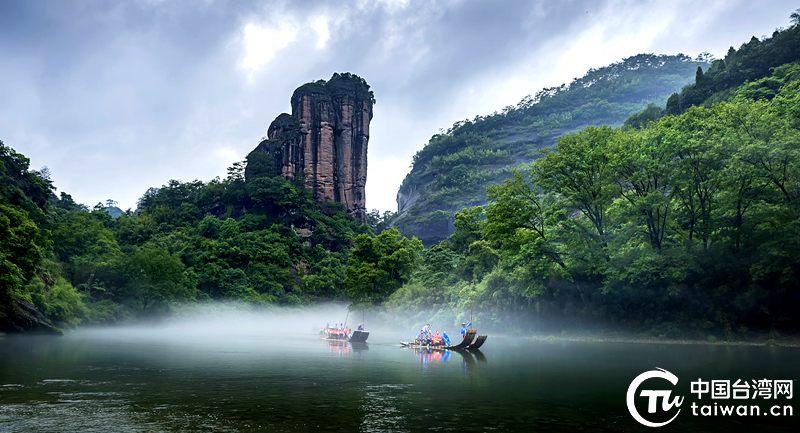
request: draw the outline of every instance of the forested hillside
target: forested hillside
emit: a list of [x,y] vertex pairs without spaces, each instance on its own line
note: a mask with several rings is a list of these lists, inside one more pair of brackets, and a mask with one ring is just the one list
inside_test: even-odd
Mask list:
[[[172,306],[201,301],[239,301],[254,305],[300,305],[333,300],[381,301],[355,277],[365,272],[374,284],[396,288],[409,279],[422,245],[400,237],[398,231],[387,231],[373,239],[372,229],[347,215],[339,203],[318,204],[300,180],[292,183],[266,169],[265,154],[251,152],[247,182],[244,175],[245,162],[233,164],[226,179],[186,182],[173,180],[160,188],[150,188],[140,200],[137,211],[128,210],[115,219],[112,199],[91,209],[75,202],[69,194],[54,195],[55,188],[47,173],[29,170],[30,160],[0,142],[0,320],[0,331],[20,331],[6,321],[19,301],[31,303],[56,325],[70,327],[80,324],[98,324],[122,322],[166,314]],[[352,246],[357,256],[352,271],[346,267]],[[390,263],[377,263],[396,254]]]
[[800,13],[794,12],[791,17],[794,25],[787,29],[776,29],[772,36],[761,39],[753,37],[738,49],[730,47],[724,58],[713,60],[709,68],[704,72],[700,69],[696,70],[694,82],[685,86],[681,91],[671,95],[663,107],[653,104],[643,111],[626,120],[625,125],[640,128],[650,121],[656,120],[665,115],[676,115],[682,113],[692,106],[702,106],[709,107],[715,103],[725,101],[737,95],[753,99],[770,99],[775,96],[783,85],[800,78],[800,28],[797,24],[800,19]]
[[620,126],[626,118],[652,104],[664,105],[669,95],[694,79],[697,68],[708,66],[705,55],[695,61],[684,55],[674,56],[641,54],[590,72],[566,85],[544,89],[532,96],[527,96],[515,106],[507,106],[502,112],[457,122],[444,133],[435,135],[413,158],[412,169],[403,182],[398,193],[398,212],[392,224],[404,234],[418,237],[429,246],[444,239],[453,232],[453,214],[462,208],[486,203],[486,187],[511,177],[512,169],[523,170],[526,163],[538,157],[541,148],[552,146],[560,135],[594,125]]
[[483,327],[567,330],[580,327],[637,329],[653,337],[689,336],[706,339],[747,339],[754,330],[769,330],[776,336],[785,331],[797,332],[800,300],[800,80],[785,85],[772,99],[754,100],[741,96],[708,108],[695,107],[678,116],[668,116],[641,129],[593,127],[561,137],[554,148],[503,183],[488,188],[489,206],[466,209],[456,214],[454,236],[427,250],[419,273],[386,302],[391,313],[410,325],[433,320],[449,326],[452,317],[468,318],[473,280],[475,284],[476,317]]
[[[738,50],[731,49],[725,59],[714,60],[709,71],[696,70],[696,81],[671,96],[663,109],[654,104],[627,119],[623,128],[591,127],[561,136],[552,149],[541,149],[539,160],[513,168],[510,179],[487,188],[488,206],[467,208],[454,215],[455,232],[450,238],[427,249],[419,272],[386,302],[393,317],[403,317],[405,323],[416,324],[431,318],[447,323],[449,317],[467,318],[473,289],[481,326],[566,331],[578,327],[634,329],[653,337],[688,336],[705,339],[748,339],[756,332],[767,332],[775,339],[785,331],[796,333],[800,326],[796,312],[800,306],[800,116],[800,31],[798,11],[792,15],[795,25],[763,40],[752,39]],[[455,140],[453,130],[437,140]]]

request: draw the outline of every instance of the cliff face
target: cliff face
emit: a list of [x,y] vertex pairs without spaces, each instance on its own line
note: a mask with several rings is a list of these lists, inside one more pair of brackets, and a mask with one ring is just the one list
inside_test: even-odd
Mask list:
[[283,113],[274,120],[269,127],[266,139],[259,144],[254,151],[271,155],[275,165],[275,172],[288,179],[295,179],[303,175],[309,188],[313,189],[315,198],[321,202],[342,202],[349,214],[363,222],[366,214],[365,203],[365,190],[367,167],[367,150],[369,138],[369,125],[373,115],[373,96],[364,80],[354,75],[346,74],[335,74],[328,82],[321,81],[306,84],[296,89],[291,99],[292,115]]
[[15,334],[24,333],[36,333],[58,335],[63,335],[62,331],[54,326],[48,319],[31,304],[24,300],[13,297],[9,297],[7,305],[0,304],[0,337],[5,333],[11,333]]

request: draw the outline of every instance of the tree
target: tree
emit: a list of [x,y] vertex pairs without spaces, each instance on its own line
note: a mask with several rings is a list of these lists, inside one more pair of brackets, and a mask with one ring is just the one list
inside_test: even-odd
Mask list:
[[381,302],[388,297],[411,278],[421,258],[420,253],[423,249],[422,242],[415,238],[409,239],[401,236],[397,229],[392,228],[375,237],[363,234],[355,238],[355,246],[351,251],[349,262],[346,269],[345,294],[356,302]]
[[177,257],[170,255],[167,251],[159,249],[143,249],[138,250],[125,260],[125,269],[128,279],[123,289],[124,296],[143,311],[154,305],[168,303],[174,301],[182,301],[192,299],[194,295],[194,289],[185,273],[185,266]]
[[484,238],[484,234],[485,216],[483,207],[478,206],[476,207],[464,209],[454,215],[454,223],[455,231],[450,238],[452,249],[458,253],[463,254],[467,253],[471,244]]
[[52,227],[52,239],[54,243],[54,252],[59,260],[66,262],[75,257],[86,256],[94,259],[107,258],[119,254],[119,247],[112,232],[104,227],[102,223],[92,214],[84,212],[68,212]]
[[680,227],[687,233],[689,241],[699,239],[707,249],[713,231],[717,230],[717,222],[714,217],[719,201],[719,194],[723,187],[720,174],[725,161],[731,157],[723,144],[725,129],[719,124],[718,108],[706,109],[694,107],[686,111],[682,116],[666,119],[654,127],[664,131],[663,147],[673,150],[675,157],[666,163],[676,168],[669,180],[671,190],[678,202],[676,218]]
[[23,210],[0,203],[0,305],[6,304],[6,298],[19,289],[24,282],[32,277],[38,269],[43,258],[40,248],[34,243],[39,231],[38,227],[31,221]]
[[619,187],[619,193],[628,203],[631,216],[643,223],[652,249],[657,252],[661,252],[668,231],[674,198],[669,188],[669,176],[673,171],[670,163],[675,154],[664,143],[664,132],[659,128],[649,128],[642,131],[625,131],[615,140],[614,181]]
[[366,221],[374,233],[380,233],[385,230],[389,228],[389,225],[396,214],[390,211],[385,211],[382,215],[378,209],[374,209],[366,214]]
[[612,152],[612,142],[620,132],[605,126],[599,128],[589,127],[579,133],[566,135],[558,140],[555,151],[544,150],[545,158],[540,159],[535,163],[532,180],[535,184],[560,196],[570,212],[579,211],[592,224],[587,227],[579,217],[571,219],[577,228],[593,243],[604,249],[607,244],[606,238],[607,224],[607,211],[614,197],[619,196],[619,186],[614,182],[613,167],[616,156]]

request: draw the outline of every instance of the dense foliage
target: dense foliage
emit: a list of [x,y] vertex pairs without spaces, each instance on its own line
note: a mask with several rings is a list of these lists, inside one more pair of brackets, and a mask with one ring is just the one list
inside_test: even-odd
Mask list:
[[[410,277],[422,245],[401,237],[397,231],[388,231],[373,239],[373,230],[385,230],[388,214],[370,213],[369,227],[349,218],[339,203],[315,203],[308,188],[275,175],[264,155],[254,151],[247,161],[233,164],[224,180],[182,182],[173,180],[159,188],[150,188],[140,199],[137,211],[128,210],[115,219],[111,214],[117,210],[112,199],[91,209],[74,201],[67,193],[56,199],[53,184],[44,173],[29,170],[29,160],[2,144],[0,158],[0,280],[3,298],[1,305],[8,305],[13,298],[27,300],[60,326],[74,326],[80,323],[111,323],[164,313],[172,305],[200,300],[234,300],[259,305],[297,305],[321,301],[354,299],[379,302]],[[357,276],[364,272],[377,273],[373,285],[367,287]],[[351,248],[355,246],[353,265],[347,268]],[[246,182],[244,168],[251,162]]]
[[639,128],[666,115],[679,115],[694,105],[709,107],[715,103],[725,101],[738,95],[753,99],[772,99],[785,84],[800,79],[800,27],[795,20],[799,13],[795,11],[792,15],[793,26],[786,29],[776,29],[770,37],[764,36],[760,39],[753,37],[737,50],[730,47],[724,58],[713,60],[705,72],[699,67],[695,73],[694,82],[683,87],[681,91],[671,95],[662,110],[657,104],[651,104],[643,111],[633,115],[625,121],[625,125]]
[[691,335],[704,338],[745,338],[752,329],[797,330],[800,297],[800,84],[797,80],[784,86],[772,99],[753,100],[742,97],[707,108],[694,107],[679,116],[668,116],[641,129],[593,127],[561,137],[554,149],[548,149],[524,171],[515,171],[512,178],[488,189],[489,206],[468,209],[456,214],[456,232],[449,240],[427,250],[420,272],[388,300],[389,308],[411,324],[423,317],[443,318],[451,325],[469,310],[470,282],[474,280],[478,316],[484,325],[563,327],[589,324],[638,328],[655,336]]
[[[771,76],[774,68],[791,63],[800,61],[800,27],[795,22],[792,27],[785,29],[776,29],[771,37],[763,36],[760,40],[754,36],[737,50],[730,47],[724,58],[711,61],[711,65],[705,72],[701,70],[697,71],[694,83],[686,86],[680,92],[671,96],[666,105],[666,114],[679,114],[693,106],[710,105],[730,98],[737,88],[743,84],[757,81]],[[759,96],[775,95],[783,83],[781,77],[776,77],[768,82],[763,82],[758,86],[768,88],[768,93]]]
[[[400,213],[393,224],[403,233],[416,235],[428,244],[439,241],[452,232],[452,220],[454,212],[466,206],[486,204],[486,187],[511,177],[512,169],[524,170],[524,164],[538,157],[540,148],[551,146],[559,135],[594,125],[620,126],[626,118],[651,104],[664,105],[669,94],[676,91],[693,78],[697,67],[708,65],[701,59],[695,61],[684,55],[673,56],[641,54],[599,69],[593,69],[581,78],[577,78],[568,85],[544,89],[533,96],[527,96],[515,106],[505,107],[502,111],[457,122],[448,130],[434,136],[413,158],[412,169],[400,188]],[[439,234],[426,235],[425,226]]]

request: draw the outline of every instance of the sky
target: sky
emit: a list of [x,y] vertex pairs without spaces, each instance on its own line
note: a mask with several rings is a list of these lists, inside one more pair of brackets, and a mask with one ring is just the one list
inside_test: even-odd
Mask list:
[[796,1],[678,0],[667,1],[581,0],[361,0],[219,1],[215,0],[47,1],[0,1],[0,141],[31,159],[32,170],[47,166],[58,190],[89,206],[112,199],[123,209],[132,208],[148,188],[164,185],[171,179],[207,181],[227,175],[226,168],[241,160],[257,145],[273,118],[290,110],[292,90],[307,82],[329,78],[335,72],[352,72],[366,79],[376,97],[368,150],[367,209],[396,210],[396,191],[409,170],[412,156],[435,134],[457,121],[502,110],[541,89],[567,83],[586,72],[640,53],[697,55],[706,51],[721,59],[729,49],[790,24],[789,15],[799,6]]

